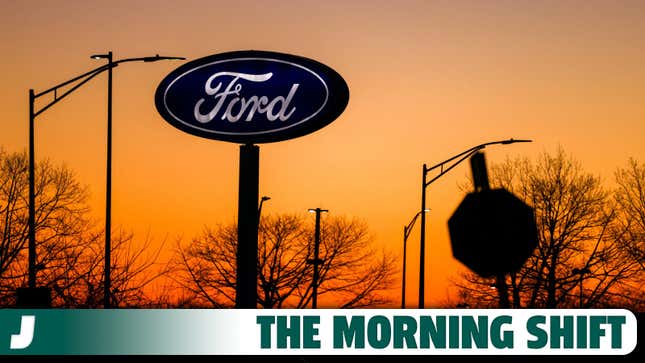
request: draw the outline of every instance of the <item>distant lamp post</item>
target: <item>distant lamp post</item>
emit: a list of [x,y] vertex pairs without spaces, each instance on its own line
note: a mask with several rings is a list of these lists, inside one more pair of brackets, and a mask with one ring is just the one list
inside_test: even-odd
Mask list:
[[579,308],[583,308],[583,277],[585,274],[589,274],[591,272],[589,268],[585,267],[581,269],[576,268],[572,269],[572,274],[577,275],[579,275]]
[[264,202],[269,200],[272,198],[267,196],[262,196],[259,204],[258,211],[258,222],[260,219],[262,207]]
[[[91,59],[107,59],[108,63],[48,89],[36,94],[33,89],[29,89],[29,200],[28,233],[29,237],[28,246],[28,282],[29,290],[36,292],[36,273],[37,269],[36,262],[35,217],[35,183],[34,176],[35,160],[34,144],[35,132],[34,122],[35,118],[96,76],[107,70],[108,74],[108,109],[107,113],[108,125],[107,168],[106,209],[106,260],[105,307],[109,307],[109,265],[110,229],[111,191],[111,151],[112,129],[112,69],[122,63],[138,61],[147,62],[152,62],[160,60],[183,60],[183,57],[167,57],[158,55],[149,57],[131,58],[113,61],[112,53],[92,55]],[[53,99],[46,104],[37,111],[35,109],[35,102],[39,97],[53,93]],[[60,89],[73,83],[75,83],[71,88],[59,95],[58,93]],[[33,293],[27,293],[30,297]]]
[[325,261],[319,258],[320,232],[320,215],[324,212],[328,212],[328,210],[319,208],[314,209],[309,209],[308,212],[316,214],[315,225],[314,253],[314,258],[307,261],[308,264],[312,264],[314,266],[312,286],[312,308],[315,309],[317,308],[317,294],[319,275],[319,265]]
[[266,196],[262,196],[259,204],[258,211],[258,220],[257,227],[258,233],[259,235],[260,224],[260,220],[263,203],[271,199],[271,197]]
[[[423,163],[422,176],[421,210],[426,210],[426,188],[435,181],[459,164],[487,146],[497,144],[509,144],[521,142],[530,142],[533,140],[516,140],[512,139],[490,142],[475,146],[448,159],[429,168]],[[425,238],[426,222],[425,213],[421,213],[420,250],[419,279],[419,291],[418,308],[422,309],[426,306],[424,302],[425,294],[424,288],[425,282]],[[428,181],[427,176],[429,172],[439,168],[439,174]]]
[[420,214],[424,212],[426,213],[430,211],[429,209],[425,209],[425,210],[417,212],[413,218],[407,226],[404,226],[403,251],[403,260],[402,283],[402,289],[401,308],[405,310],[406,286],[406,267],[407,255],[406,250],[407,252],[407,240],[410,234],[412,229],[418,218]]

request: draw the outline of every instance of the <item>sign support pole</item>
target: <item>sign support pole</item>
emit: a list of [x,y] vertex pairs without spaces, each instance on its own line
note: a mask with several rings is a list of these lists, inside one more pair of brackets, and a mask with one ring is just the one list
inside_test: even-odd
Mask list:
[[[482,152],[476,152],[470,159],[475,192],[479,192],[490,189],[490,187],[484,153]],[[498,273],[496,277],[496,287],[499,299],[499,308],[510,308],[510,304],[509,299],[506,281],[506,273]]]
[[239,187],[238,202],[238,236],[236,276],[236,308],[255,309],[257,300],[257,287],[258,217],[259,175],[259,146],[251,144],[240,145]]

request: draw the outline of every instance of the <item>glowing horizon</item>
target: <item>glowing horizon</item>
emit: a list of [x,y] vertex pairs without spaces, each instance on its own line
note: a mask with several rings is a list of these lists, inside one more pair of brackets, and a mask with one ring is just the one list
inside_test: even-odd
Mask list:
[[[27,150],[28,90],[41,91],[98,66],[89,56],[113,50],[115,59],[162,54],[182,55],[187,61],[124,64],[114,69],[114,103],[113,226],[133,230],[138,237],[192,239],[206,226],[237,221],[238,145],[208,140],[178,131],[163,120],[154,107],[154,90],[165,76],[184,62],[229,50],[260,49],[305,56],[331,66],[348,82],[351,96],[347,109],[337,120],[319,131],[290,141],[260,145],[260,194],[272,197],[263,207],[263,214],[303,212],[312,207],[328,208],[330,214],[354,216],[366,220],[378,245],[402,255],[402,229],[420,208],[422,163],[434,164],[477,144],[510,138],[534,140],[530,143],[486,148],[488,166],[514,156],[533,158],[560,145],[590,172],[599,176],[611,187],[615,168],[626,166],[629,156],[645,162],[645,114],[642,102],[645,98],[645,25],[642,21],[645,5],[641,2],[487,2],[465,1],[444,3],[427,1],[375,2],[256,2],[241,4],[208,1],[164,2],[152,1],[62,2],[3,2],[0,25],[3,78],[0,145],[10,152]],[[102,74],[36,119],[36,158],[67,164],[91,190],[90,205],[97,223],[103,223],[105,180],[106,76]],[[458,186],[471,174],[465,162],[427,189],[426,304],[431,307],[453,296],[450,281],[464,268],[451,257],[446,222],[464,195]],[[407,305],[417,306],[419,227],[418,221],[408,239]],[[399,306],[400,288],[392,288],[393,306]]]

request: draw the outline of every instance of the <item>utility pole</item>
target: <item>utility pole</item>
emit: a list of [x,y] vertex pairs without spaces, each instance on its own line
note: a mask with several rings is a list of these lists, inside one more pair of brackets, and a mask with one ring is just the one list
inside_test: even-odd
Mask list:
[[319,276],[319,265],[325,261],[319,258],[320,232],[320,216],[322,212],[328,212],[328,210],[319,208],[315,208],[308,211],[316,214],[315,225],[314,255],[314,258],[307,261],[309,264],[313,264],[314,268],[313,274],[312,289],[312,308],[315,309],[317,308],[317,292]]

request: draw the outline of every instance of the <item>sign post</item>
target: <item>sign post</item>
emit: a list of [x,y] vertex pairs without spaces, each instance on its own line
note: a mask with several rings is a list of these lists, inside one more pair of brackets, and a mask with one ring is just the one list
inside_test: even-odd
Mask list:
[[[476,152],[470,159],[473,181],[475,192],[481,192],[490,190],[490,188],[485,157],[483,152]],[[506,273],[498,271],[496,274],[496,287],[499,298],[499,308],[508,308],[510,307],[506,282]]]
[[257,244],[258,238],[258,210],[259,180],[259,146],[251,144],[240,145],[239,184],[238,207],[238,239],[236,281],[237,290],[236,297],[236,308],[256,308],[257,296],[257,256],[258,248]]
[[484,155],[482,152],[472,155],[471,164],[475,191],[467,195],[450,218],[448,224],[453,256],[480,276],[485,277],[495,277],[501,308],[509,308],[509,301],[505,278],[506,274],[518,271],[533,252],[538,242],[538,233],[533,209],[504,188],[490,189]]
[[163,79],[156,90],[155,104],[162,117],[173,126],[185,132],[201,137],[241,144],[240,149],[238,215],[238,234],[235,308],[256,308],[257,293],[259,164],[259,148],[256,144],[282,141],[302,136],[318,130],[335,120],[346,108],[349,98],[349,90],[345,81],[336,71],[321,63],[304,57],[267,51],[237,51],[212,55],[189,62],[176,69]]

